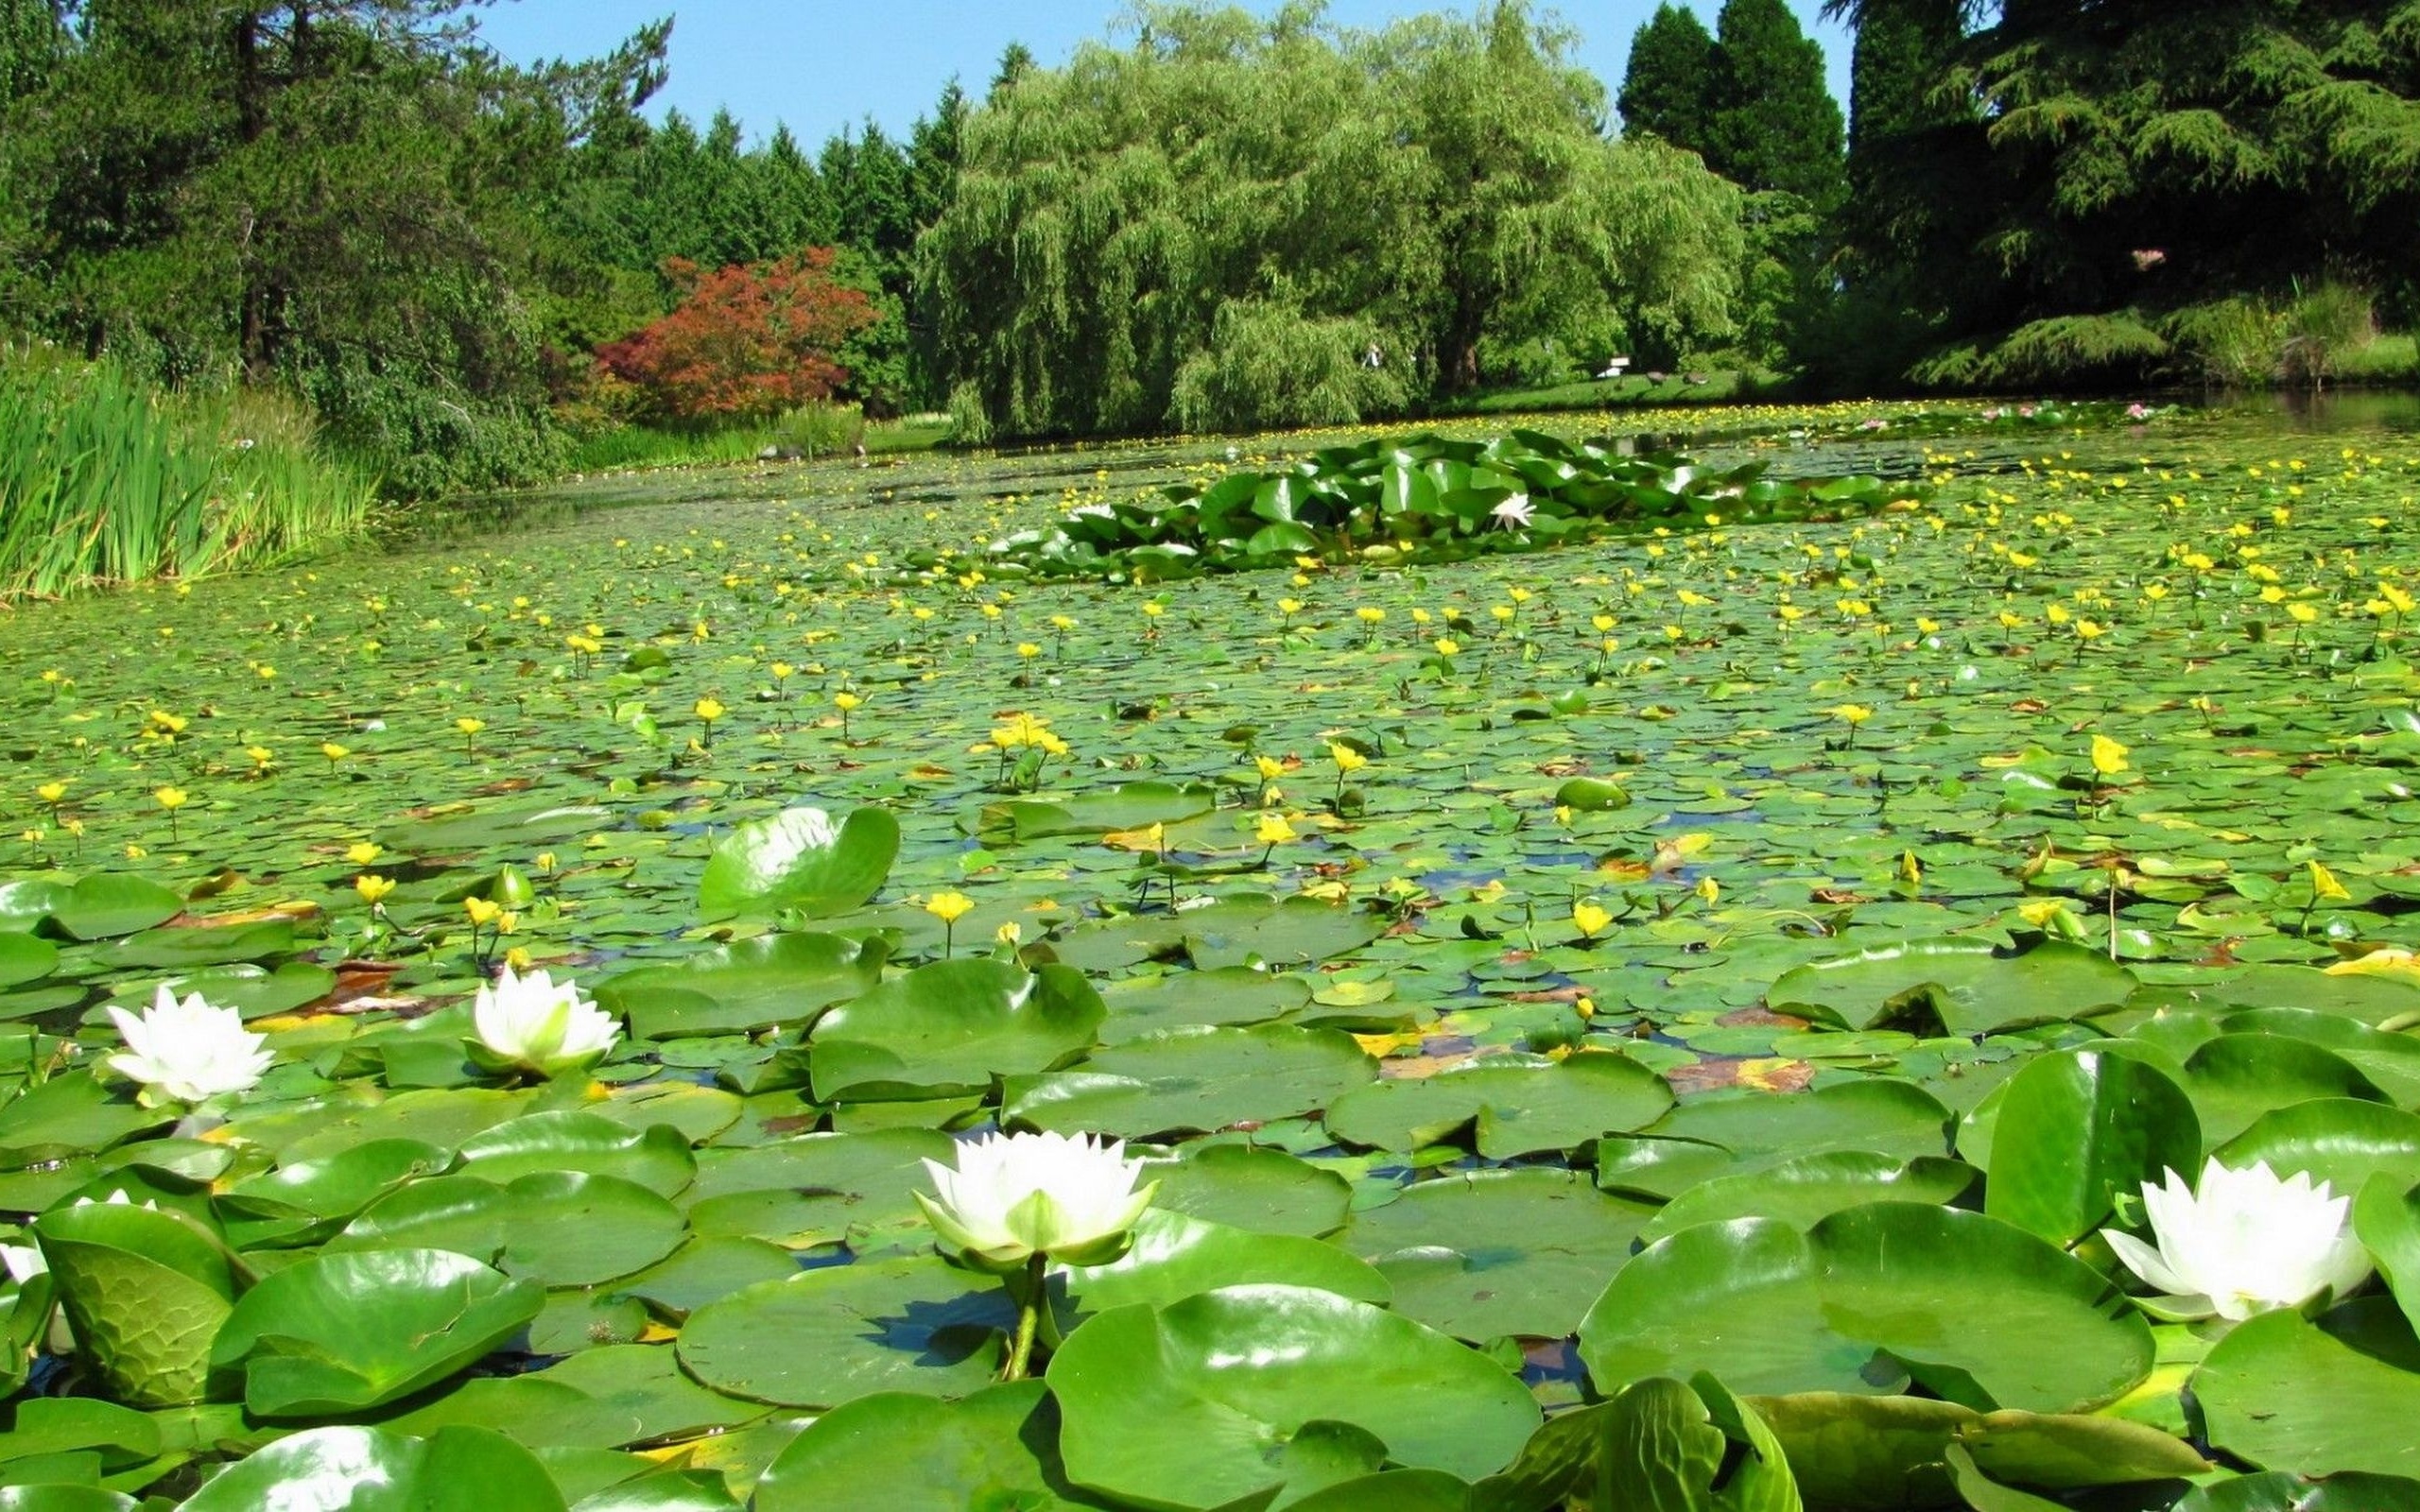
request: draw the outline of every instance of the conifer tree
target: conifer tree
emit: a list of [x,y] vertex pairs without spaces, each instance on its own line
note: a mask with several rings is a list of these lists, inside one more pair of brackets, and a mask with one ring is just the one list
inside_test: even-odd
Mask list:
[[1716,93],[1717,49],[1715,40],[1691,9],[1664,2],[1634,35],[1617,101],[1625,131],[1651,133],[1673,146],[1703,153],[1706,148]]
[[1709,166],[1752,191],[1776,191],[1796,196],[1821,214],[1840,205],[1845,194],[1842,112],[1825,85],[1822,49],[1808,37],[1783,0],[1725,0],[1718,19],[1716,99],[1705,151]]

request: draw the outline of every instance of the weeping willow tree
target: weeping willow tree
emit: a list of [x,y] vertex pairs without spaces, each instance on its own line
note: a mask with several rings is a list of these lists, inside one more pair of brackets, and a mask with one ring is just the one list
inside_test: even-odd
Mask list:
[[1631,332],[1724,331],[1738,248],[1737,191],[1685,153],[1607,139],[1601,85],[1566,60],[1567,37],[1509,2],[1472,17],[1424,17],[1368,33],[1331,27],[1316,6],[1290,6],[1267,22],[1241,11],[1153,6],[1133,11],[1128,45],[1087,45],[1063,70],[1028,70],[966,118],[955,198],[919,247],[919,279],[961,414],[977,408],[1003,433],[1032,434],[1341,421],[1476,385],[1486,344],[1538,339],[1605,348]]
[[[2420,201],[2420,0],[1967,0],[1956,43],[1934,50],[1925,128],[1873,146],[1851,221],[1899,226],[1909,219],[1869,200],[1876,182],[1908,185],[1890,155],[1903,152],[1907,166],[1962,164],[1935,192],[1963,198],[1977,213],[1930,218],[1897,251],[1901,275],[1942,295],[1945,335],[1985,338],[2055,321],[2009,350],[2067,352],[2075,363],[2135,369],[2159,357],[2182,313],[2236,296],[2282,301],[2331,278],[2377,290],[2404,319],[2418,315],[2410,241]],[[1938,29],[1944,0],[1832,0],[1866,35],[1894,28]]]

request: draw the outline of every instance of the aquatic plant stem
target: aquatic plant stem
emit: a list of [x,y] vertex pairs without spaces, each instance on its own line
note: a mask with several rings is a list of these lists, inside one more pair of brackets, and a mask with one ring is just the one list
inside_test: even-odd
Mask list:
[[1003,1383],[1026,1380],[1040,1319],[1040,1312],[1045,1300],[1047,1256],[1036,1252],[1028,1260],[1021,1287],[1011,1282],[1011,1290],[1019,1300],[1019,1317],[1010,1354],[999,1378]]

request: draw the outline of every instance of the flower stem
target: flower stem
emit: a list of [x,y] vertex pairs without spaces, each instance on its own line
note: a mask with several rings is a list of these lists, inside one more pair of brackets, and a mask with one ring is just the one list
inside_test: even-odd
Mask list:
[[1022,1287],[1011,1282],[1011,1290],[1020,1302],[1019,1319],[1009,1357],[999,1378],[1002,1383],[1012,1383],[1026,1379],[1040,1320],[1040,1311],[1046,1300],[1046,1274],[1048,1263],[1046,1255],[1037,1252],[1029,1258]]

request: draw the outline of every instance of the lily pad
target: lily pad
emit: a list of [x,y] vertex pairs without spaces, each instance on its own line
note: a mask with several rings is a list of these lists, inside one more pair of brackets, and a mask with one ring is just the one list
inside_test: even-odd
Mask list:
[[1016,1311],[997,1279],[954,1267],[934,1255],[885,1257],[755,1284],[692,1312],[678,1339],[679,1359],[690,1375],[716,1391],[778,1405],[821,1409],[887,1390],[947,1397],[964,1396],[988,1384],[1000,1366],[1002,1337],[1015,1326]]
[[2070,1245],[2112,1220],[2114,1203],[2148,1182],[2156,1185],[2169,1170],[2198,1172],[2204,1141],[2193,1105],[2174,1081],[2147,1062],[2084,1050],[2036,1058],[2003,1087],[1993,1134],[1984,1211],[2063,1246]]
[[[1071,1335],[1050,1362],[1046,1377],[1064,1415],[1060,1448],[1071,1481],[1107,1495],[1166,1507],[1212,1508],[1275,1486],[1295,1491],[1376,1470],[1382,1462],[1475,1480],[1508,1464],[1539,1422],[1539,1409],[1517,1380],[1494,1362],[1411,1320],[1319,1290],[1246,1285],[1209,1292],[1158,1310],[1137,1304],[1102,1314]],[[1264,1367],[1271,1358],[1287,1362],[1283,1371]]]
[[2120,1005],[2138,985],[2133,973],[2091,950],[2053,941],[2015,956],[2000,954],[1988,941],[1944,938],[1907,941],[1796,968],[1774,982],[1765,996],[1776,1012],[1806,1011],[1853,1029],[1935,1022],[1950,1034],[1978,1036],[2018,1025],[2084,1017]]
[[215,1368],[243,1370],[247,1410],[264,1417],[326,1417],[365,1410],[427,1386],[483,1356],[535,1317],[544,1297],[537,1284],[511,1280],[469,1257],[441,1250],[396,1249],[315,1256],[270,1275],[243,1296],[219,1330],[210,1358]]
[[260,1512],[264,1507],[308,1506],[312,1512],[564,1512],[564,1501],[542,1465],[529,1452],[499,1434],[474,1427],[443,1427],[426,1438],[413,1438],[370,1427],[338,1426],[311,1429],[281,1438],[222,1472],[181,1506],[180,1512]]
[[817,1097],[825,1101],[960,1096],[988,1090],[994,1077],[1040,1073],[1063,1063],[1093,1043],[1106,1008],[1079,971],[1050,965],[1029,973],[1015,964],[985,958],[942,961],[913,970],[823,1015],[808,1040],[809,1076]]
[[1893,1396],[1916,1380],[1970,1406],[2062,1413],[2115,1400],[2149,1373],[2154,1357],[2149,1328],[2100,1273],[2037,1237],[1981,1214],[1905,1203],[1882,1203],[1836,1211],[1804,1232],[1777,1220],[1750,1218],[1686,1228],[1651,1246],[1617,1274],[1580,1326],[1582,1356],[1601,1390],[1651,1375],[1708,1371],[1755,1395],[1824,1390]]
[[707,919],[793,911],[809,918],[822,918],[857,908],[875,895],[887,879],[901,845],[898,820],[886,809],[868,805],[855,810],[837,825],[825,811],[811,807],[791,807],[769,818],[744,823],[716,845],[700,884],[699,907]]
[[1473,1342],[1509,1335],[1557,1338],[1571,1332],[1612,1274],[1627,1261],[1632,1241],[1656,1211],[1651,1205],[1599,1193],[1584,1175],[1561,1170],[1512,1170],[1457,1174],[1414,1184],[1391,1201],[1358,1210],[1340,1242],[1375,1264],[1393,1285],[1395,1311]]
[[1905,1082],[1876,1079],[1836,1083],[1796,1094],[1737,1092],[1693,1099],[1636,1134],[1610,1137],[1599,1143],[1598,1179],[1607,1189],[1668,1200],[1701,1181],[1738,1174],[1807,1154],[1857,1150],[1908,1160],[1946,1155],[1949,1111],[1927,1093]]
[[1096,1052],[1075,1070],[1008,1079],[1005,1118],[1037,1128],[1065,1132],[1090,1131],[1131,1138],[1181,1130],[1212,1130],[1317,1112],[1345,1091],[1374,1078],[1375,1064],[1350,1037],[1340,1032],[1270,1024],[1244,1028],[1205,1026],[1168,1030]]
[[1235,1285],[1271,1284],[1312,1287],[1384,1307],[1393,1298],[1393,1289],[1381,1272],[1335,1246],[1315,1239],[1252,1232],[1152,1207],[1134,1224],[1131,1247],[1118,1260],[1102,1265],[1066,1267],[1053,1281],[1065,1306],[1080,1317],[1132,1304],[1164,1306],[1199,1293]]
[[1672,1091],[1661,1076],[1616,1052],[1584,1051],[1558,1060],[1536,1056],[1493,1057],[1426,1078],[1377,1081],[1346,1092],[1328,1109],[1324,1121],[1332,1133],[1351,1143],[1406,1152],[1446,1139],[1476,1121],[1476,1145],[1480,1156],[1496,1160],[1547,1151],[1569,1151],[1610,1132],[1634,1130],[1651,1124],[1672,1107]]
[[1962,1162],[1932,1156],[1909,1160],[1852,1149],[1805,1156],[1688,1187],[1657,1211],[1636,1237],[1646,1245],[1694,1225],[1751,1217],[1773,1218],[1805,1228],[1836,1211],[1875,1202],[1914,1202],[1940,1205],[1954,1201],[1979,1178],[1979,1173]]
[[[2261,1314],[2235,1328],[2214,1347],[2191,1381],[2212,1444],[2256,1468],[2319,1476],[2349,1471],[2420,1477],[2420,1440],[2409,1429],[2420,1413],[2420,1373],[2372,1354],[2339,1336],[2339,1327],[2358,1321],[2361,1310],[2393,1305],[2375,1297],[2340,1308],[2316,1324],[2287,1309]],[[2411,1332],[2399,1314],[2394,1314],[2408,1359]]]
[[1057,1410],[1041,1381],[1029,1381],[985,1389],[952,1403],[912,1394],[879,1393],[860,1398],[821,1416],[782,1452],[756,1485],[753,1504],[758,1512],[819,1512],[835,1505],[882,1506],[891,1512],[960,1512],[969,1507],[994,1505],[1033,1512],[1108,1506],[1066,1485],[1056,1451]]
[[681,1242],[684,1227],[678,1211],[657,1193],[619,1177],[541,1170],[500,1184],[467,1174],[421,1179],[389,1194],[351,1221],[329,1246],[330,1249],[445,1248],[493,1263],[507,1273],[553,1286],[592,1285],[632,1273],[664,1258]]
[[696,1036],[744,1033],[807,1021],[831,1005],[864,993],[879,982],[887,953],[883,940],[817,933],[771,934],[695,952],[675,964],[642,966],[598,982],[595,999],[605,1010],[626,1016],[635,1038],[649,1040]]

